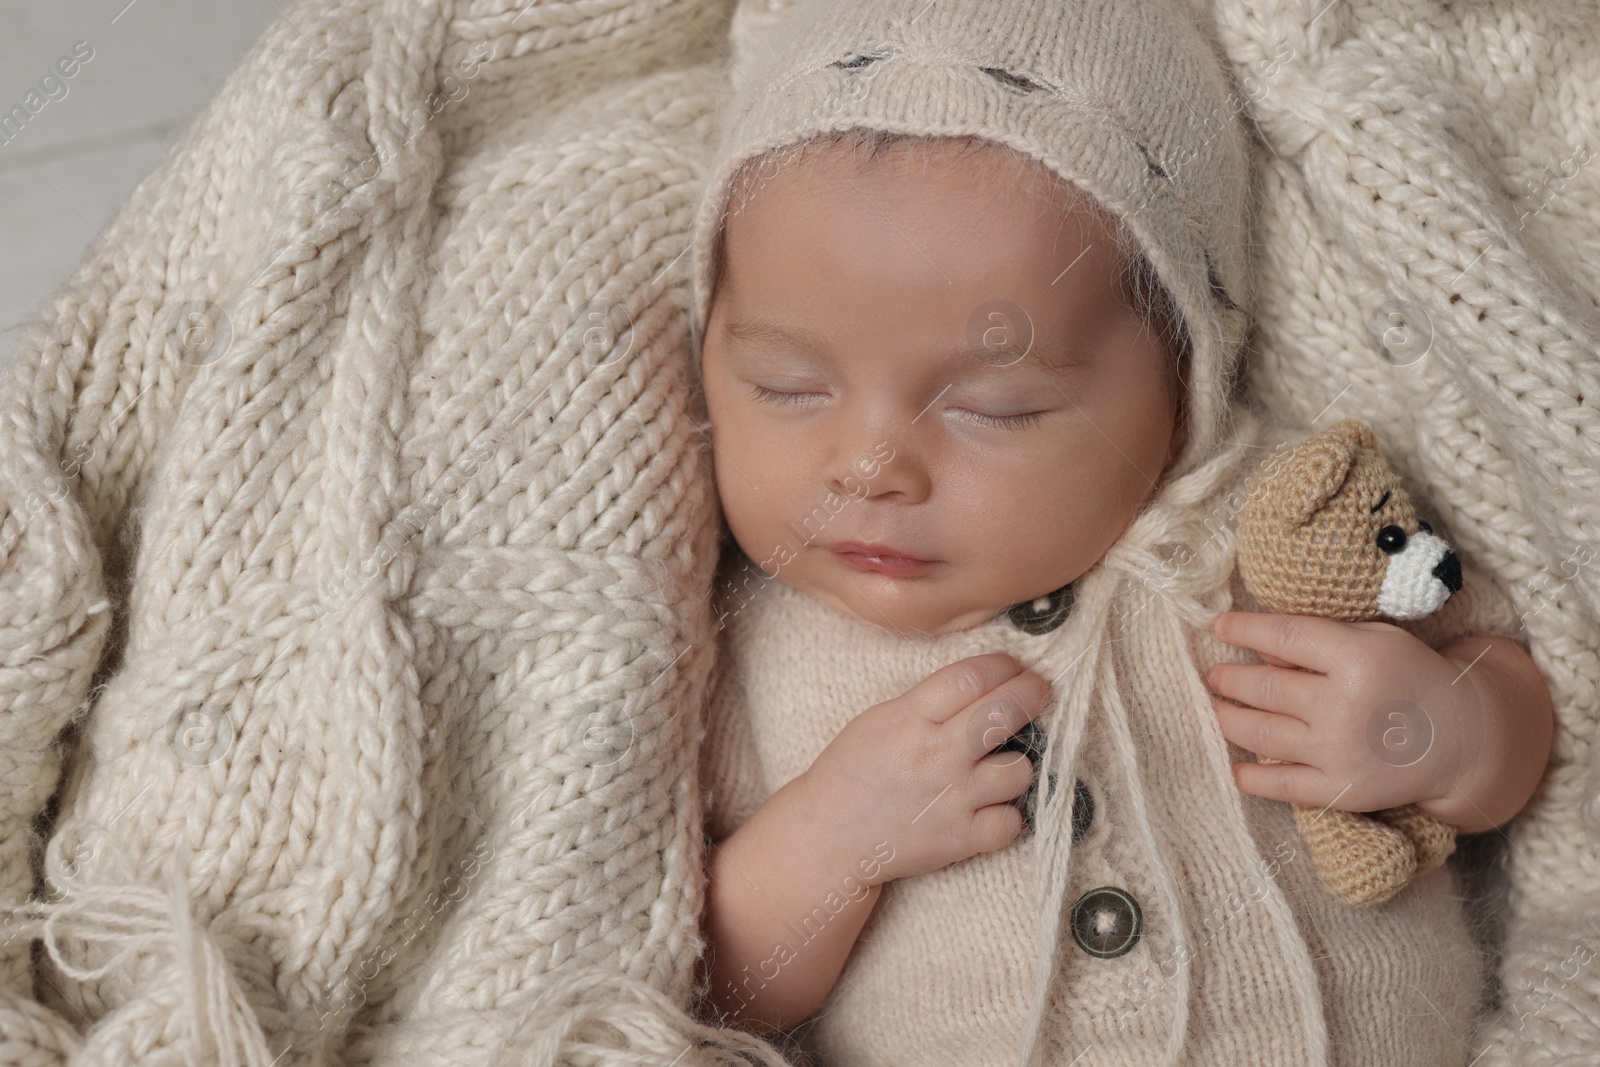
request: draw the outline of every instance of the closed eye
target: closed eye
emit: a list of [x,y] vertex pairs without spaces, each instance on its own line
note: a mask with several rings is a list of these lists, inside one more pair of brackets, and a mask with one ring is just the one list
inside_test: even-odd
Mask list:
[[[971,410],[956,408],[968,420],[987,427],[1006,430],[1020,430],[1036,425],[1047,412],[1039,411],[1007,416],[997,416]],[[750,383],[750,395],[759,401],[790,406],[803,406],[808,397],[823,396],[827,394],[802,391],[790,392],[771,389],[755,383]]]
[[1020,430],[1037,424],[1046,412],[1039,411],[1009,416],[995,416],[966,409],[956,409],[981,425],[1008,430]]
[[801,391],[797,392],[789,392],[770,389],[751,382],[750,391],[753,398],[762,401],[793,406],[801,403],[803,398],[822,394]]

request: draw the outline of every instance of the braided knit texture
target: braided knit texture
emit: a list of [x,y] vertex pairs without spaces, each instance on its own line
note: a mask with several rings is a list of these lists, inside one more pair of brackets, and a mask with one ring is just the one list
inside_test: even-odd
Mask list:
[[701,818],[692,786],[695,708],[706,683],[717,514],[708,456],[689,410],[686,247],[721,70],[728,5],[694,0],[588,0],[578,3],[334,0],[289,7],[129,201],[24,337],[0,404],[0,1058],[4,1064],[538,1064],[783,1062],[768,1045],[700,1025],[684,1012],[699,942]]

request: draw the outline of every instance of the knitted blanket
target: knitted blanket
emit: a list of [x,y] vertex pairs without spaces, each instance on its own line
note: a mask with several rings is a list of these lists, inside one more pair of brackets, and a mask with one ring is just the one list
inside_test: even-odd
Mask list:
[[[0,396],[0,911],[0,1064],[567,1064],[783,1062],[771,1044],[697,1024],[687,1009],[705,885],[695,755],[714,646],[710,602],[719,514],[688,365],[688,237],[729,61],[776,9],[755,0],[310,0],[286,9],[121,211],[25,334]],[[1517,602],[1558,709],[1556,749],[1544,787],[1507,832],[1503,881],[1503,990],[1471,1041],[1485,1065],[1586,1063],[1600,1046],[1596,749],[1600,434],[1593,356],[1600,189],[1586,143],[1600,93],[1595,13],[1583,2],[1298,4],[1217,0],[1218,43],[1240,78],[1239,105],[1260,123],[1261,324],[1249,384],[1283,421],[1368,420],[1422,509]]]

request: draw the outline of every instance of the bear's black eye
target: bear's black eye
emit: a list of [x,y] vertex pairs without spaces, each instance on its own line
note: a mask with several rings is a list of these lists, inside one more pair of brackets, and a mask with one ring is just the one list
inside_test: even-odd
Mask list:
[[1422,532],[1430,534],[1433,532],[1431,525],[1424,521],[1419,521],[1419,527]]
[[1376,537],[1377,546],[1386,553],[1393,554],[1401,551],[1405,546],[1407,537],[1403,529],[1399,525],[1392,524],[1382,527]]

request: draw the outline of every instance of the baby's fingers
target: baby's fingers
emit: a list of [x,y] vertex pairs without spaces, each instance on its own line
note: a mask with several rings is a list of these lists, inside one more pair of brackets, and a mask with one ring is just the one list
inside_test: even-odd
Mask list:
[[1316,767],[1295,763],[1232,763],[1235,780],[1242,791],[1269,799],[1321,809],[1328,808],[1351,811],[1369,811],[1396,806],[1408,802],[1389,795],[1394,790],[1380,779],[1388,769],[1381,766],[1370,766],[1358,772],[1354,778],[1336,779]]
[[997,851],[1007,847],[1020,836],[1023,826],[1023,815],[1017,807],[1007,802],[985,806],[975,811],[970,825],[968,845],[971,854]]
[[1238,703],[1269,711],[1300,717],[1306,713],[1301,709],[1314,709],[1326,703],[1328,689],[1326,676],[1297,669],[1263,665],[1238,664],[1222,662],[1214,665],[1206,672],[1205,681],[1214,694],[1226,697]]
[[1296,763],[1270,763],[1236,762],[1231,765],[1237,785],[1244,792],[1272,800],[1321,808],[1330,807],[1333,796],[1328,794],[1326,776],[1318,768]]
[[987,755],[973,767],[967,798],[974,809],[980,809],[989,805],[1006,803],[1025,794],[1031,786],[1036,773],[1032,762],[1024,755],[1012,751]]
[[1212,696],[1212,705],[1224,737],[1240,747],[1261,756],[1292,763],[1314,765],[1321,761],[1316,758],[1318,750],[1310,727],[1303,721],[1290,716],[1234,704],[1218,696]]
[[[1042,711],[1049,688],[1043,678],[1033,671],[1023,671],[1004,682],[950,720],[944,729],[959,731],[963,738],[966,755],[974,761],[990,753],[1016,735]],[[1005,763],[1031,764],[1027,756],[1021,752],[1007,751],[996,755]]]
[[944,723],[1024,671],[1015,658],[1008,653],[998,652],[970,656],[939,668],[896,699],[907,702],[931,722]]

